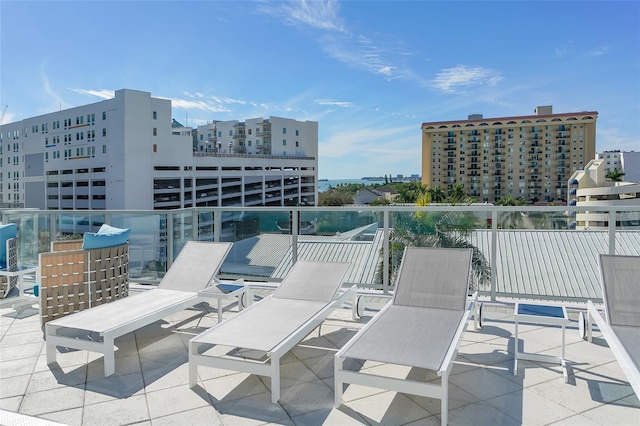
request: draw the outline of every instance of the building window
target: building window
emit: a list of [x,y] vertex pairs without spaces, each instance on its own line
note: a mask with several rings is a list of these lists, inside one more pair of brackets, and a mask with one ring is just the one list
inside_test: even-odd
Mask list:
[[105,128],[103,128],[102,131],[102,136],[105,137],[106,137],[107,133],[107,129]]
[[286,134],[286,128],[283,128],[283,134]]
[[153,111],[152,114],[153,119],[156,120],[157,118],[157,111]]
[[296,130],[295,133],[296,136],[299,136],[299,130]]
[[299,147],[299,141],[296,141],[295,146],[298,147]]
[[283,146],[286,146],[286,139],[283,139]]
[[153,144],[153,151],[154,153],[157,152],[157,144]]
[[107,150],[107,146],[105,145],[104,144],[102,148],[103,154],[106,154]]
[[153,130],[153,136],[157,136],[157,128],[154,127]]
[[102,119],[105,120],[106,120],[106,111],[103,111],[102,114]]

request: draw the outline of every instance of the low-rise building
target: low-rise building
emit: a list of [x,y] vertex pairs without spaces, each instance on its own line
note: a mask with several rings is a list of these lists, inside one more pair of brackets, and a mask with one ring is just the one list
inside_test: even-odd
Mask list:
[[[147,92],[125,89],[115,92],[114,98],[30,118],[0,126],[0,206],[61,210],[133,210],[170,209],[200,206],[258,206],[315,205],[317,200],[318,136],[318,123],[275,117],[254,119],[243,122],[218,122],[224,134],[208,134],[209,125],[203,128],[195,142],[193,129],[180,126],[171,118],[171,100],[153,97]],[[272,132],[278,135],[277,143],[270,136]]]
[[[640,183],[627,181],[613,182],[607,179],[607,166],[606,159],[594,159],[588,163],[584,170],[574,172],[568,182],[569,206],[585,207],[594,206],[640,206]],[[569,216],[576,216],[569,224],[569,228],[580,230],[606,230],[609,226],[609,215],[604,212],[591,211],[578,209],[569,211]],[[619,212],[616,221],[616,228],[623,229],[640,229],[640,217],[637,212]]]

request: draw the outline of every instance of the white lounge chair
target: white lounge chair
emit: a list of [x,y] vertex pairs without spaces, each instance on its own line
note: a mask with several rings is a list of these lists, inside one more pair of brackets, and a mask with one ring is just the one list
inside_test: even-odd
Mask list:
[[[343,404],[343,383],[350,383],[410,394],[441,399],[441,424],[447,424],[448,408],[448,377],[457,353],[457,347],[465,330],[477,296],[468,301],[468,292],[471,275],[472,249],[448,249],[407,247],[404,253],[397,280],[393,299],[335,355],[335,407]],[[394,378],[362,371],[343,369],[345,359],[365,360],[419,368],[434,371],[441,377],[440,383],[428,383],[415,380]]]
[[[280,397],[280,359],[291,349],[323,322],[326,317],[350,296],[356,298],[356,285],[339,295],[339,291],[350,265],[349,263],[303,261],[299,260],[292,268],[273,294],[256,303],[232,317],[191,339],[189,343],[189,384],[192,389],[197,383],[197,366],[207,366],[270,377],[272,402],[276,403]],[[255,361],[238,356],[232,357],[226,351],[222,354],[206,353],[213,346],[222,346],[232,348],[232,352],[236,354],[236,349],[254,351],[266,354],[270,362]]]
[[[155,289],[75,313],[66,317],[51,321],[45,324],[47,365],[56,361],[56,346],[92,351],[104,354],[104,375],[109,376],[115,373],[115,347],[114,342],[116,338],[161,319],[171,314],[193,306],[205,300],[198,292],[206,288],[213,279],[231,248],[232,243],[214,243],[189,241],[183,248],[161,281]],[[94,335],[99,335],[103,340],[90,340]]]
[[640,256],[600,255],[599,259],[605,315],[606,319],[601,316],[593,302],[588,300],[587,338],[590,343],[592,340],[592,328],[594,319],[630,383],[636,395],[640,398]]

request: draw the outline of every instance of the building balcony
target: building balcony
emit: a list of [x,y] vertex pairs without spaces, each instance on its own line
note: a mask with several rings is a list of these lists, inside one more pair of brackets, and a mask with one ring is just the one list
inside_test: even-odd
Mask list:
[[234,133],[232,136],[233,139],[244,139],[246,138],[246,134],[244,133]]

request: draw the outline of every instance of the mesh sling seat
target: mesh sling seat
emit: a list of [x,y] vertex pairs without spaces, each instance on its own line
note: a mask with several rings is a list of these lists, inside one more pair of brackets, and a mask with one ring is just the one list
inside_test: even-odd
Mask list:
[[595,321],[630,383],[636,395],[640,398],[640,256],[600,255],[599,259],[605,318],[598,311],[592,301],[588,301],[588,310],[587,336],[590,343],[592,340],[592,331],[593,319]]
[[[323,322],[332,311],[344,303],[348,297],[356,298],[356,285],[346,291],[339,292],[351,264],[342,262],[316,262],[299,260],[291,269],[274,293],[221,323],[193,338],[189,342],[189,383],[191,388],[196,386],[198,378],[197,366],[206,366],[270,377],[271,381],[271,399],[274,404],[280,399],[280,361],[283,356]],[[268,358],[256,360],[251,357],[257,353]]]
[[[231,247],[232,243],[217,243],[188,241],[183,248],[161,281],[155,289],[75,313],[66,317],[47,322],[45,326],[47,365],[56,361],[56,346],[96,352],[104,354],[104,375],[109,376],[115,373],[115,339],[163,318],[171,314],[193,306],[205,300],[198,292],[206,288],[215,277]],[[101,339],[93,340],[94,335],[99,335]]]
[[[335,355],[335,407],[343,404],[343,383],[349,383],[440,399],[442,424],[447,424],[448,377],[457,353],[457,348],[474,305],[475,298],[468,302],[468,291],[471,275],[472,249],[450,249],[406,247],[396,282],[394,298]],[[434,371],[441,377],[440,383],[428,383],[416,380],[394,378],[367,372],[345,369],[343,365],[346,359],[370,361],[413,367]]]

